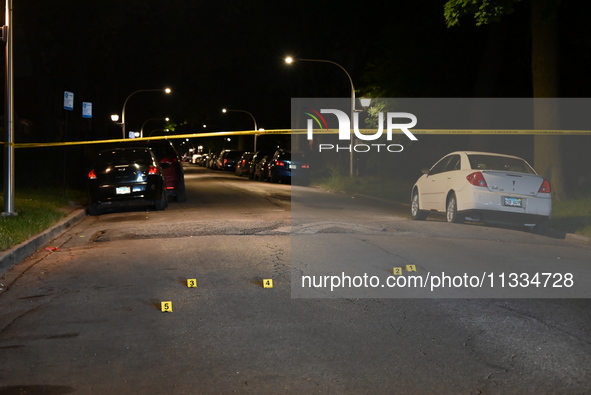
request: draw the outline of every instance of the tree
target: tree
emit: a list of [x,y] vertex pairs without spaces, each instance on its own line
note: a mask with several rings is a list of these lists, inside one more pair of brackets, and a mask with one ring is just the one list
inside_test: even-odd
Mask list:
[[[559,0],[531,0],[530,4],[531,38],[532,42],[531,51],[532,96],[535,100],[534,117],[534,129],[556,129],[558,115],[552,101],[542,99],[558,97],[558,70],[557,57],[558,53],[557,30],[557,13]],[[444,7],[444,16],[448,27],[457,26],[461,18],[467,15],[473,15],[477,26],[498,22],[502,17],[515,11],[514,5],[522,0],[448,0]],[[534,165],[541,174],[549,178],[552,184],[554,198],[559,199],[566,198],[566,192],[564,186],[564,175],[560,136],[553,136],[535,135],[534,140]]]

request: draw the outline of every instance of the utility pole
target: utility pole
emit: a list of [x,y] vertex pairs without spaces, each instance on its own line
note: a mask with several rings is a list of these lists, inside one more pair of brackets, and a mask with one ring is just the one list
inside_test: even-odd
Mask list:
[[5,44],[6,69],[5,100],[5,135],[4,176],[4,212],[1,213],[2,216],[16,216],[14,205],[15,187],[14,183],[15,179],[14,164],[14,122],[13,61],[13,45],[12,22],[12,0],[6,0],[6,10],[5,23],[2,27],[2,40]]

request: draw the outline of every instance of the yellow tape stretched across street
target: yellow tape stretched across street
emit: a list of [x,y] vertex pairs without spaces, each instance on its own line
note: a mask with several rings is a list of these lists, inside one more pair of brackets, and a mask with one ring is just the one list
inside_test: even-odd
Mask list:
[[[13,148],[26,148],[67,146],[128,142],[132,140],[139,141],[169,139],[196,138],[249,135],[256,135],[260,136],[282,134],[305,134],[309,131],[306,129],[272,129],[274,130],[256,131],[238,131],[195,133],[128,139],[130,138],[119,139],[79,141],[61,142],[33,143],[12,143]],[[459,129],[455,130],[445,129],[411,129],[412,133],[418,135],[591,135],[591,130],[537,130],[533,129],[517,130],[475,129],[470,130],[466,129]],[[313,129],[314,135],[339,134],[338,129]],[[359,131],[364,134],[374,134],[378,131],[374,129],[363,129]],[[0,142],[3,146],[7,142]]]

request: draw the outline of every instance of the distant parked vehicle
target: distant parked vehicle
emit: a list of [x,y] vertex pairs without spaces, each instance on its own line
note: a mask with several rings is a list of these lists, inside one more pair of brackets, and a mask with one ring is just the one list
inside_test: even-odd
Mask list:
[[274,153],[269,151],[259,150],[261,151],[257,151],[251,160],[249,167],[248,175],[249,179],[255,179],[255,175],[257,172],[257,168],[259,164],[259,163],[264,157],[268,155],[272,155]]
[[165,210],[167,202],[164,173],[155,155],[151,149],[146,147],[129,147],[101,151],[95,160],[92,168],[88,173],[88,180],[89,204],[88,211],[89,215],[99,215],[104,209],[126,206],[151,206],[156,210]]
[[482,152],[454,152],[445,156],[422,175],[414,185],[411,194],[411,217],[416,220],[425,220],[430,211],[444,212],[448,222],[462,222],[467,219],[489,223],[499,222],[524,225],[542,232],[547,225],[551,214],[552,203],[550,182],[536,172],[524,159],[514,156]]
[[248,175],[250,166],[250,163],[254,155],[254,153],[249,152],[245,152],[239,159],[236,164],[235,169],[235,174],[238,176]]
[[269,162],[267,172],[266,179],[271,182],[279,182],[290,183],[293,181],[300,185],[307,185],[309,182],[309,174],[310,166],[304,155],[300,153],[293,153],[287,150],[282,149],[277,150]]
[[216,162],[216,169],[224,171],[231,171],[235,170],[236,163],[242,155],[243,151],[235,150],[224,150],[220,152],[220,154]]
[[208,158],[205,167],[214,170],[218,155],[214,154],[211,154]]
[[255,180],[266,181],[268,177],[268,168],[270,161],[272,158],[272,154],[267,154],[259,160],[256,166],[253,179]]

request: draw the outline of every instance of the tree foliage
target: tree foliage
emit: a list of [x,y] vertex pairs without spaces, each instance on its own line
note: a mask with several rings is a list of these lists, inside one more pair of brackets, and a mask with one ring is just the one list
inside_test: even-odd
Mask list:
[[503,15],[514,13],[514,3],[522,0],[448,0],[444,6],[444,15],[447,27],[456,26],[460,24],[460,19],[468,15],[473,16],[476,26],[487,24],[500,21]]

